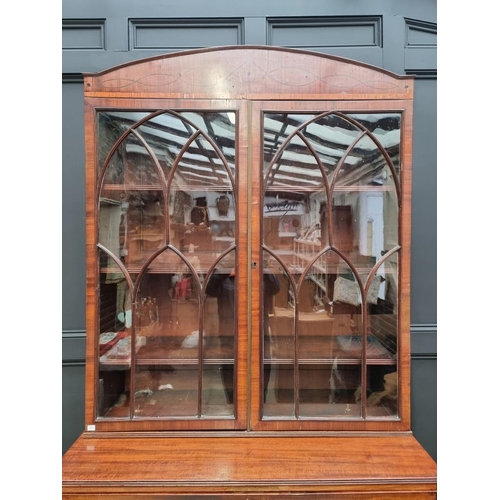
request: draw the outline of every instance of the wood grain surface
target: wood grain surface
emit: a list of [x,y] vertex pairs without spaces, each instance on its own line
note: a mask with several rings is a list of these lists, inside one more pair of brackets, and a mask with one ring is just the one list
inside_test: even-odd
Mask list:
[[376,492],[380,492],[382,498],[397,498],[435,498],[436,486],[436,464],[410,433],[383,437],[303,436],[228,436],[122,437],[94,438],[84,433],[63,458],[63,498],[92,498],[91,494],[131,495],[157,495],[152,498],[166,498],[170,495],[204,495],[211,494],[220,496],[240,494],[315,493],[342,493],[342,498],[361,498],[370,491],[368,498],[379,498]]

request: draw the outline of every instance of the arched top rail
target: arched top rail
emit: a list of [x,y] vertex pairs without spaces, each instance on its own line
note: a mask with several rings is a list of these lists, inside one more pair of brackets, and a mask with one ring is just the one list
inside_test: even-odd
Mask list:
[[265,46],[236,46],[214,47],[171,53],[130,62],[101,72],[84,75],[84,88],[86,97],[162,98],[259,99],[361,100],[388,99],[412,99],[414,76],[400,76],[380,68],[348,59],[304,50]]

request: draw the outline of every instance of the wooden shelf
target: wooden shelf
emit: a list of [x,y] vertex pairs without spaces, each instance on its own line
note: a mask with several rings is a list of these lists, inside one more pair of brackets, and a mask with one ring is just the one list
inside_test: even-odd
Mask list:
[[[161,336],[147,337],[139,336],[142,340],[139,344],[136,355],[136,364],[143,366],[154,365],[163,366],[174,365],[178,366],[185,365],[198,365],[199,361],[198,354],[198,346],[188,347],[183,347],[182,343],[185,337],[169,336]],[[209,365],[228,364],[234,364],[233,350],[230,344],[230,339],[222,339],[222,343],[220,337],[204,337],[204,344],[203,348],[204,354],[203,364]],[[100,357],[100,369],[126,369],[130,367],[130,355],[121,357],[113,357],[113,349],[112,349]]]
[[[359,365],[362,361],[362,347],[360,335],[340,335],[331,337],[310,335],[304,335],[298,337],[299,349],[298,363],[303,365],[308,364],[318,364],[329,365],[333,363],[345,365]],[[294,360],[293,352],[294,348],[294,337],[278,336],[270,341],[271,346],[266,342],[266,352],[269,347],[277,353],[274,357],[267,355],[264,359],[264,364],[293,364]],[[367,343],[367,365],[396,365],[395,355],[391,353],[373,336],[369,336]]]
[[[316,403],[300,403],[299,407],[300,409],[299,418],[316,419],[321,420],[334,418],[339,419],[362,420],[361,411],[361,405],[357,404],[333,403],[318,404]],[[265,419],[282,418],[283,412],[283,403],[265,403]],[[381,418],[395,420],[398,418],[389,412],[387,408],[383,406],[369,407],[370,418]],[[291,413],[293,413],[293,404],[290,403]]]

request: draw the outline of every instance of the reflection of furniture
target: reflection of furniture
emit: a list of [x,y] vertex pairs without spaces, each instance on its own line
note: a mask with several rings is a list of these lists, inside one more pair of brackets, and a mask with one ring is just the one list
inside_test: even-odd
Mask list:
[[[332,271],[327,266],[327,260],[324,255],[316,259],[309,273],[308,278],[314,288],[314,293],[315,301],[313,305],[324,307],[331,295],[332,283],[329,283],[329,277]],[[307,264],[316,257],[316,255],[322,250],[322,245],[320,241],[313,241],[297,238],[293,240],[293,264],[295,269],[304,269]],[[330,255],[330,260],[328,263],[330,268],[332,264]],[[335,260],[338,261],[335,255]]]
[[205,226],[202,227],[198,226],[187,226],[184,236],[182,241],[184,249],[188,249],[189,245],[193,245],[195,249],[199,249],[205,251],[211,250],[213,237],[209,228]]
[[[349,314],[337,314],[333,317],[325,311],[318,313],[311,310],[308,312],[299,312],[298,321],[298,330],[312,332],[318,336],[333,336],[349,334],[353,332],[353,325],[351,324],[352,316]],[[273,316],[271,317],[273,333],[278,336],[283,334],[288,335],[293,331],[294,315],[294,310],[291,308],[275,307]],[[356,317],[354,327],[356,332],[360,330],[360,318]],[[324,351],[329,355],[328,351]]]
[[[435,464],[411,435],[409,377],[409,215],[411,167],[410,158],[413,80],[333,57],[269,47],[234,47],[226,49],[189,51],[127,64],[102,74],[85,76],[86,131],[90,134],[88,168],[88,350],[85,432],[63,457],[63,497],[157,498],[210,496],[214,498],[274,497],[280,495],[326,498],[436,498]],[[295,254],[289,240],[280,241],[279,218],[263,223],[263,167],[271,160],[261,141],[275,154],[277,140],[285,141],[278,131],[289,129],[288,115],[330,113],[338,121],[351,109],[364,120],[393,113],[401,120],[402,142],[394,147],[405,171],[401,179],[401,230],[403,235],[398,253],[398,311],[394,311],[395,349],[389,349],[382,335],[377,335],[376,349],[349,350],[341,338],[357,334],[368,344],[371,334],[367,308],[355,317],[311,311],[311,296],[316,289],[331,293],[325,279],[328,261],[317,261],[295,311],[288,286],[286,300],[280,295],[269,319],[268,342],[258,334],[264,311],[262,287],[263,258],[280,261],[291,272],[280,282],[301,277],[307,261],[299,258],[310,250],[298,240]],[[100,188],[126,195],[133,186],[105,174],[102,187],[97,173],[102,166],[93,155],[100,147],[100,137],[94,137],[100,113],[108,113],[109,120],[125,118],[126,130],[133,130],[134,177],[152,183],[140,186],[145,198],[147,190],[162,190],[165,200],[171,200],[169,189],[176,182],[192,197],[216,197],[232,188],[235,201],[234,241],[218,240],[236,248],[218,262],[222,248],[185,252],[176,225],[173,239],[166,222],[162,234],[165,251],[153,261],[150,248],[131,263],[107,260],[101,268],[97,263],[98,243],[94,231],[98,217]],[[96,356],[101,297],[98,276],[121,273],[132,294],[130,340],[145,341],[116,364]],[[276,191],[291,191],[295,197],[320,189],[327,176],[309,166],[319,163],[309,148],[322,143],[332,133],[316,123],[322,134],[312,139],[310,129],[289,139],[292,150],[285,151],[282,171],[273,171]],[[149,295],[148,278],[167,275],[190,276],[195,284],[195,298],[168,290],[171,323],[160,321],[143,327],[135,325],[138,295]],[[236,267],[236,336],[216,335],[214,303],[204,294],[208,272],[226,273]],[[367,407],[367,391],[374,367],[397,368],[399,393],[395,410],[384,406]],[[277,368],[280,393],[274,402],[264,398],[263,389],[266,367]],[[234,369],[234,406],[221,402],[222,370],[228,366]],[[335,365],[346,384],[350,401],[336,393],[329,402],[331,373]],[[187,138],[196,121],[191,118],[188,126],[178,127],[182,109],[199,113],[200,122],[210,124]],[[151,128],[146,122],[134,128],[137,116],[144,117],[144,106],[155,118]],[[178,171],[155,172],[174,156]],[[232,128],[227,109],[238,112],[238,130]],[[172,109],[176,112],[163,118],[153,112],[157,98],[159,112]],[[186,75],[186,68],[195,68],[188,78],[165,79],[165,75]],[[367,126],[353,136],[370,139]],[[188,257],[197,258],[200,266],[186,266]],[[265,128],[268,115],[279,126]],[[142,175],[146,164],[155,175]],[[362,388],[359,400],[353,397],[357,387]],[[269,228],[277,237],[265,240]],[[354,198],[364,185],[349,192]],[[349,157],[366,164],[364,156]],[[236,343],[229,349],[225,336]],[[344,75],[355,75],[353,85]],[[150,156],[161,151],[161,161]],[[114,150],[126,154],[126,145]],[[295,158],[299,151],[307,151],[302,158]],[[183,346],[188,334],[193,343]],[[221,133],[208,136],[214,128]],[[360,147],[349,150],[353,156]]]
[[187,277],[182,277],[176,284],[174,289],[175,291],[175,300],[179,300],[189,298],[191,297],[193,291],[191,285],[191,278]]
[[219,252],[221,252],[227,249],[232,245],[233,245],[235,241],[235,237],[223,236],[215,236],[213,239],[214,251]]
[[334,240],[334,245],[340,250],[345,252],[352,250],[353,242],[353,236],[352,215],[350,206],[334,206],[332,211],[333,215],[334,233],[338,239]]

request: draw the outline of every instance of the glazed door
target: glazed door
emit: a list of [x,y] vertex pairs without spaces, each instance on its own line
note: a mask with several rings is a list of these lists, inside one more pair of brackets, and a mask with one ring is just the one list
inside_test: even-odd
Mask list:
[[399,418],[398,355],[398,293],[400,168],[402,112],[367,110],[365,103],[299,102],[253,102],[252,123],[262,125],[252,167],[258,169],[258,175],[252,174],[254,200],[259,200],[260,218],[252,218],[252,276],[259,285],[252,288],[258,299],[252,318],[253,357],[260,360],[259,368],[260,384],[252,384],[252,427],[257,429],[330,430],[378,428]]
[[118,421],[120,429],[237,429],[247,427],[248,354],[247,349],[248,288],[246,128],[239,125],[247,123],[245,107],[239,102],[193,101],[173,104],[154,101],[155,109],[147,109],[142,101],[128,101],[129,109],[100,109],[96,100],[95,113],[98,141],[96,145],[98,173],[95,179],[98,221],[97,237],[99,293],[97,330],[98,334],[98,363],[96,367],[96,415],[99,428],[112,428]]
[[370,429],[398,419],[398,280],[401,112],[364,110],[363,103],[350,103],[350,109],[333,102],[169,101],[128,101],[126,110],[104,109],[96,98],[92,111],[97,129],[95,185],[98,295],[95,380],[96,420],[102,429],[247,429],[251,430],[314,429]]

